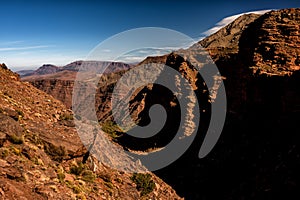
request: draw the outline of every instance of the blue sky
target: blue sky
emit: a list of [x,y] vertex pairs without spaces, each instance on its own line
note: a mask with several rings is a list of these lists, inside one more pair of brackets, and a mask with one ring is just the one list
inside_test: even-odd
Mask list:
[[45,63],[50,63],[58,65],[64,65],[72,61],[85,58],[90,51],[101,42],[111,36],[130,29],[142,27],[159,27],[172,29],[178,31],[196,39],[203,37],[208,30],[216,26],[220,26],[220,21],[227,17],[246,12],[260,10],[296,7],[300,7],[300,0],[285,1],[273,0],[268,1],[264,0],[240,1],[233,0],[227,1],[206,1],[205,3],[200,1],[182,1],[176,0],[170,1],[166,0],[138,1],[133,0],[129,1],[98,1],[94,0],[78,1],[68,1],[64,0],[58,1],[30,1],[0,0],[1,15],[0,22],[1,26],[0,37],[0,62],[5,62],[11,69],[25,69],[38,67]]

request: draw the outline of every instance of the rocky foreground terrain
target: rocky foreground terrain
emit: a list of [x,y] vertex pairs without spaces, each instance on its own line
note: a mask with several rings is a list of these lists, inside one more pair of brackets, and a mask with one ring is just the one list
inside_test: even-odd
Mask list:
[[[215,91],[215,97],[207,93],[208,89],[201,76],[197,73],[195,59],[199,52],[194,49],[195,45],[190,48],[159,57],[149,57],[138,65],[150,63],[163,63],[180,72],[189,82],[196,94],[200,104],[201,115],[200,126],[195,140],[187,152],[179,159],[168,167],[154,172],[160,177],[175,188],[178,193],[188,199],[273,199],[277,198],[288,199],[300,198],[300,185],[298,176],[300,164],[300,143],[299,128],[300,96],[299,92],[300,40],[299,36],[300,16],[300,9],[286,9],[269,12],[263,15],[248,14],[240,17],[216,33],[199,42],[207,50],[218,67],[225,85],[227,98],[227,117],[221,138],[211,153],[203,159],[198,159],[198,153],[210,121],[210,109],[218,95],[218,87]],[[158,103],[164,105],[169,115],[165,126],[157,136],[146,140],[137,139],[124,135],[118,138],[118,142],[130,149],[146,151],[166,145],[173,137],[177,130],[180,116],[179,106],[173,94],[164,88],[156,85],[147,85],[134,94],[130,102],[131,113],[136,121],[142,125],[149,123],[148,111],[151,106]],[[99,84],[96,96],[97,115],[100,121],[112,121],[110,98],[114,86],[125,71],[103,75],[108,84]],[[35,77],[24,77],[25,80],[61,100],[70,108],[70,99],[60,97],[57,91],[61,90],[70,93],[72,81],[66,85],[63,77],[53,74]],[[60,84],[48,84],[54,80]],[[182,54],[189,55],[183,59]]]
[[118,171],[109,168],[96,161],[92,156],[87,157],[87,152],[80,140],[74,127],[72,112],[65,107],[62,103],[51,96],[37,89],[30,84],[25,82],[21,82],[19,76],[8,69],[4,64],[0,64],[0,167],[1,171],[0,178],[0,199],[100,199],[181,199],[176,194],[174,190],[153,174],[131,174]]

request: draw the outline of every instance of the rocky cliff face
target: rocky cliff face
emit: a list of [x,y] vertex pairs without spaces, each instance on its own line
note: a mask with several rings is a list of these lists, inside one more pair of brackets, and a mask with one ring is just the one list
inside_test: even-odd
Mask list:
[[[11,71],[4,64],[0,64],[0,71],[0,167],[1,171],[0,180],[0,199],[7,199],[122,199],[180,199],[171,187],[167,185],[160,179],[153,174],[149,174],[148,178],[144,175],[134,175],[114,170],[103,165],[91,156],[87,156],[87,152],[80,140],[74,127],[72,112],[65,107],[62,103],[51,96],[37,89],[28,83],[20,82],[19,76]],[[148,189],[142,188],[140,184],[146,184]]]
[[[195,142],[187,153],[172,165],[156,173],[173,185],[177,191],[190,199],[223,199],[256,198],[289,198],[294,195],[299,197],[299,193],[296,189],[300,184],[295,175],[297,171],[293,166],[299,166],[299,128],[296,123],[299,114],[300,94],[297,88],[299,84],[299,64],[297,60],[299,55],[298,47],[299,39],[299,9],[286,9],[267,13],[250,21],[245,28],[234,37],[239,38],[234,51],[230,48],[232,41],[228,41],[225,33],[230,32],[227,28],[232,27],[234,22],[202,42],[210,53],[224,78],[228,103],[226,123],[219,142],[210,154],[202,160],[192,159],[196,155],[202,140],[201,133],[206,133],[200,130],[197,136],[198,146]],[[215,48],[213,42],[211,47],[208,41],[215,41],[221,40],[225,47]],[[179,173],[181,183],[171,174],[180,168],[187,173]],[[189,166],[185,165],[189,161]]]
[[[238,48],[239,41],[242,33],[248,26],[251,23],[261,16],[257,14],[245,14],[236,19],[236,20],[223,28],[217,32],[202,40],[199,43],[201,46],[209,50],[210,50],[212,56],[215,55],[214,51],[218,51],[216,50],[219,49],[223,52],[225,48],[229,51],[237,52]],[[219,54],[218,54],[220,57],[220,52]]]
[[131,65],[119,62],[115,62],[99,61],[75,61],[65,66],[61,67],[60,71],[66,71],[64,70],[73,71],[78,71],[82,65],[83,64],[85,65],[83,66],[93,67],[98,69],[103,69],[103,73],[106,74],[112,73],[129,69],[130,67],[131,69]]
[[270,76],[275,75],[290,75],[295,71],[299,70],[299,66],[300,60],[299,56],[300,52],[299,47],[300,42],[299,33],[299,26],[300,16],[299,9],[285,9],[287,10],[274,11],[266,14],[259,18],[255,23],[251,24],[247,30],[242,33],[243,40],[241,40],[239,46],[244,50],[240,53],[245,56],[243,57],[255,74],[265,74]]

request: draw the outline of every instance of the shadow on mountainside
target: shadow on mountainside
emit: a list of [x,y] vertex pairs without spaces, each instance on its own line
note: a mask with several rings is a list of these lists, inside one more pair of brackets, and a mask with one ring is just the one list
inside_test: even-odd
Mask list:
[[[300,197],[299,187],[298,170],[300,166],[300,140],[299,129],[300,95],[297,86],[299,86],[299,71],[295,71],[292,75],[286,76],[253,73],[249,67],[253,66],[253,58],[256,45],[260,45],[256,31],[270,15],[266,15],[255,20],[241,35],[238,54],[220,58],[216,63],[221,72],[226,78],[225,83],[228,99],[228,109],[226,122],[221,136],[216,146],[208,156],[202,159],[197,158],[205,129],[200,129],[194,142],[188,151],[179,159],[168,167],[154,172],[172,186],[179,194],[187,199],[273,199],[282,198],[286,199]],[[208,126],[209,116],[201,116],[202,127]],[[263,30],[260,34],[267,34]]]

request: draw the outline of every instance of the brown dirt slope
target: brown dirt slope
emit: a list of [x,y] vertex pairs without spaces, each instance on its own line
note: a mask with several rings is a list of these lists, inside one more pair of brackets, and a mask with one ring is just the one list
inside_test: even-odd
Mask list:
[[93,157],[89,157],[86,163],[82,163],[86,151],[82,144],[75,130],[71,111],[67,109],[62,103],[51,96],[37,89],[28,83],[21,82],[18,75],[9,70],[3,63],[0,66],[0,168],[1,172],[0,177],[0,199],[103,199],[181,199],[176,194],[174,190],[153,174],[151,174],[151,179],[155,185],[153,191],[142,196],[143,190],[131,179],[132,174],[125,173],[114,170],[104,166],[96,161]]

